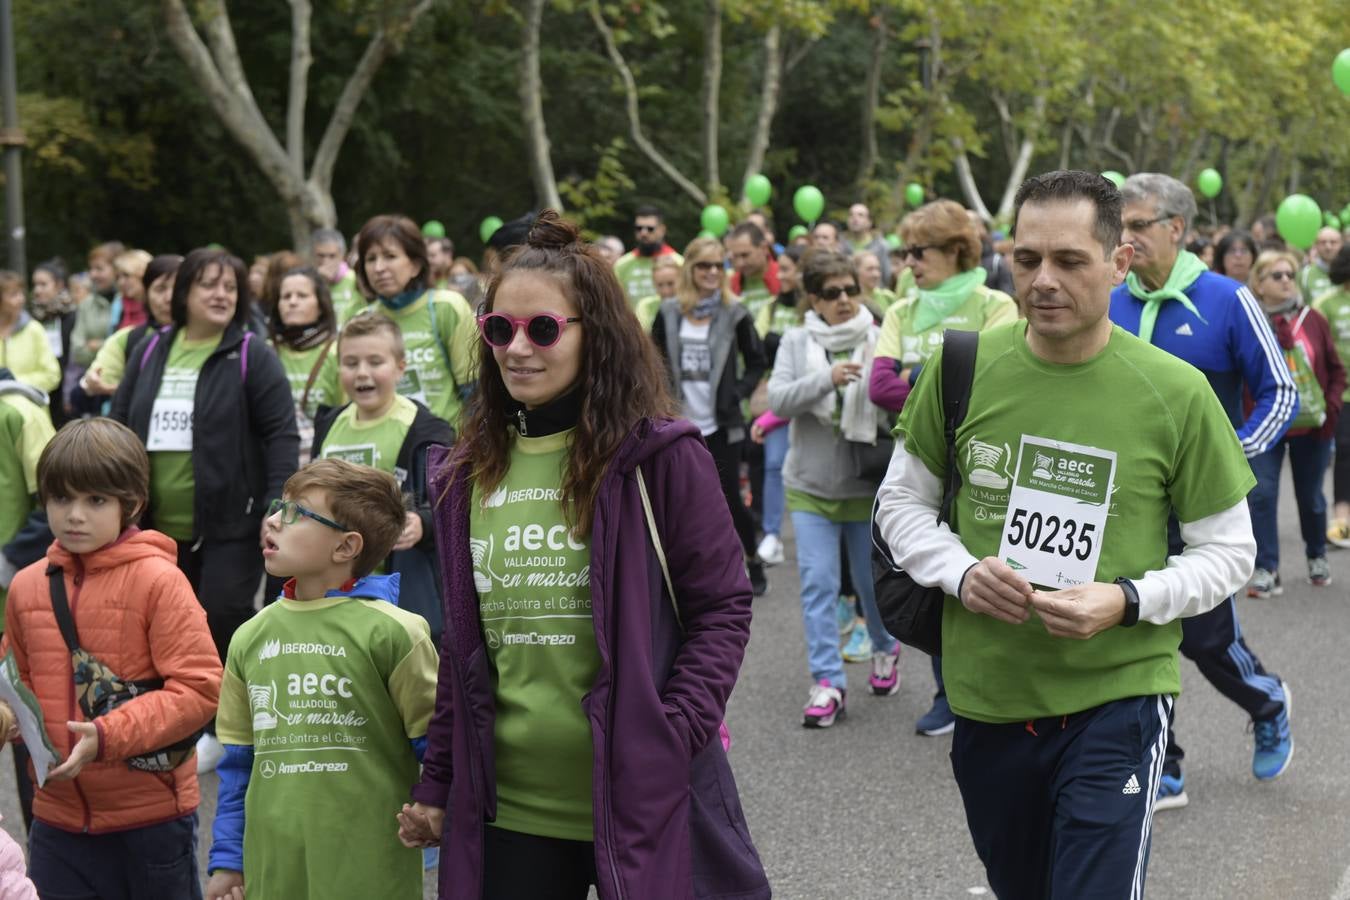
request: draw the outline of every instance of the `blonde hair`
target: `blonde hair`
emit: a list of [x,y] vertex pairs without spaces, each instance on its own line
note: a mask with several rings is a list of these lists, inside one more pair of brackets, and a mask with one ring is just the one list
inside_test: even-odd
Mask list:
[[940,199],[923,205],[906,216],[900,225],[899,233],[904,245],[934,246],[943,250],[956,250],[956,269],[961,272],[968,271],[979,265],[982,255],[982,245],[976,228],[961,205],[952,200]]
[[1250,270],[1247,283],[1249,288],[1260,297],[1257,288],[1261,281],[1265,278],[1269,271],[1277,262],[1284,261],[1289,263],[1296,278],[1300,267],[1298,256],[1291,251],[1269,249],[1260,252]]
[[320,459],[311,462],[292,475],[283,486],[283,496],[292,499],[302,494],[321,492],[334,519],[345,528],[362,535],[363,550],[353,562],[353,576],[359,578],[372,573],[390,553],[405,525],[406,506],[396,478],[384,471],[338,459]]
[[720,283],[719,288],[723,305],[728,306],[734,302],[725,268],[725,252],[721,242],[714,238],[696,238],[687,245],[683,255],[684,260],[676,293],[676,298],[682,313],[687,315],[695,306],[699,298],[699,291],[693,280],[693,274],[696,263],[700,261],[697,257],[711,253],[716,254],[720,275]]
[[139,249],[130,249],[119,253],[113,260],[114,269],[120,274],[125,274],[138,279],[142,277],[153,257],[147,251]]
[[343,341],[349,339],[384,334],[391,340],[394,358],[400,360],[405,359],[405,343],[403,334],[399,325],[387,316],[377,311],[367,311],[355,316],[344,325],[338,337],[338,353],[340,354]]

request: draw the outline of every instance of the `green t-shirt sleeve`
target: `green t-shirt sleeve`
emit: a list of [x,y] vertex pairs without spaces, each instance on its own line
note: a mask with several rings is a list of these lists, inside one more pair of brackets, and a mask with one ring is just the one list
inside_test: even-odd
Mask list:
[[411,648],[389,676],[388,683],[389,694],[403,721],[406,736],[413,739],[426,735],[435,703],[438,662],[437,652],[428,635],[424,632],[416,635]]
[[902,354],[901,343],[901,331],[899,311],[899,304],[893,303],[887,310],[883,318],[877,343],[874,352],[874,356],[900,359]]
[[446,298],[438,309],[438,328],[441,332],[440,336],[450,356],[451,372],[456,384],[462,387],[473,382],[476,378],[477,361],[475,344],[478,338],[477,324],[472,309],[465,298],[457,292],[448,291],[438,293],[438,297]]
[[1247,495],[1256,481],[1234,430],[1217,398],[1202,377],[1197,372],[1194,381],[1198,382],[1192,390],[1185,408],[1177,411],[1178,424],[1181,429],[1176,456],[1167,487],[1169,498],[1181,522],[1194,522],[1231,508]]
[[246,684],[237,672],[238,662],[235,653],[231,650],[222,678],[216,721],[216,734],[221,743],[245,746],[253,746],[254,739]]
[[126,352],[132,325],[116,333],[100,347],[90,367],[98,372],[99,379],[110,385],[118,385],[124,376],[126,367]]
[[347,401],[340,380],[336,340],[328,349],[319,374],[316,379],[316,385],[322,385],[322,396],[326,405],[334,407],[340,406]]
[[941,391],[942,348],[938,348],[926,363],[923,371],[906,402],[897,427],[897,434],[903,436],[906,451],[921,460],[932,475],[940,479],[946,479],[946,452]]

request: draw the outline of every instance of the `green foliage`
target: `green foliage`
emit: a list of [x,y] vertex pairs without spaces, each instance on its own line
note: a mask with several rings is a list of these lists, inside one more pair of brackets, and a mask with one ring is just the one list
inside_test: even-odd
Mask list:
[[567,210],[568,217],[576,221],[587,238],[592,240],[604,233],[603,226],[599,229],[590,226],[594,223],[602,226],[628,214],[623,205],[631,198],[635,184],[625,171],[623,157],[627,151],[627,143],[621,138],[614,138],[608,146],[593,148],[599,160],[593,178],[583,179],[573,174],[559,184],[559,191]]

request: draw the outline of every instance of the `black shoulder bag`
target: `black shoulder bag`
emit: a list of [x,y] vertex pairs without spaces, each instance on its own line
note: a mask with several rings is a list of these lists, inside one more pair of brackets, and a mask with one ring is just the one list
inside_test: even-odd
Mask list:
[[[58,625],[70,653],[77,700],[84,715],[90,721],[149,691],[161,689],[164,684],[162,679],[127,681],[119,677],[102,662],[80,646],[77,632],[64,587],[63,569],[49,564],[47,571],[53,608]],[[199,730],[190,736],[160,749],[125,759],[131,769],[148,772],[171,772],[191,757],[200,734]]]
[[[900,641],[936,657],[941,651],[941,630],[945,593],[941,587],[924,587],[918,584],[896,563],[876,521],[877,506],[874,502],[872,525],[872,565],[876,602],[887,631]],[[961,478],[958,470],[955,432],[965,418],[971,392],[979,333],[947,329],[944,334],[941,376],[944,414],[944,432],[947,454],[946,480],[937,523],[949,522],[952,501],[961,484]]]

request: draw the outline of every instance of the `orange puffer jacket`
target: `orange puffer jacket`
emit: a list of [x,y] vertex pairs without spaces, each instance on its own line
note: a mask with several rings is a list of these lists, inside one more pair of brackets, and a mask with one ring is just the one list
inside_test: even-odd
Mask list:
[[124,830],[174,819],[192,812],[200,803],[195,754],[170,773],[150,773],[133,770],[122,760],[178,741],[204,726],[216,712],[222,671],[201,605],[176,563],[175,542],[161,533],[131,528],[114,543],[92,553],[75,556],[53,542],[46,557],[17,573],[8,596],[4,645],[13,649],[20,674],[39,699],[49,734],[63,760],[76,740],[64,723],[85,720],[76,700],[70,655],[53,613],[47,572],[48,563],[62,567],[67,596],[82,647],[124,680],[164,679],[164,688],[143,694],[94,721],[100,732],[100,754],[71,781],[50,781],[34,795],[34,816],[45,823],[68,831],[98,833]]

